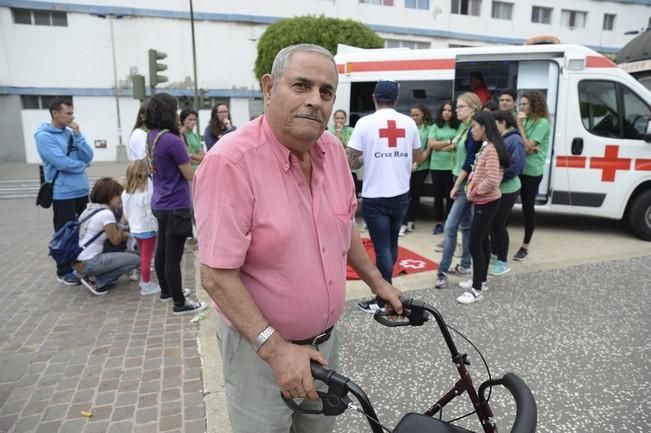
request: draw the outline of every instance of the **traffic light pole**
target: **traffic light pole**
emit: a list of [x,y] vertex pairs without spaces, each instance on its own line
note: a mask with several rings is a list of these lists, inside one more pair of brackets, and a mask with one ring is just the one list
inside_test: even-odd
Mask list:
[[201,131],[199,118],[198,114],[200,109],[199,102],[198,82],[197,73],[196,51],[195,36],[194,15],[193,4],[193,0],[189,0],[190,6],[191,33],[192,37],[192,54],[193,58],[194,88],[194,96],[193,107],[197,114],[197,125],[196,125],[198,134],[201,135]]
[[116,106],[117,122],[117,126],[118,144],[116,150],[116,161],[121,162],[127,161],[127,154],[125,144],[124,146],[122,138],[121,119],[119,97],[119,85],[117,73],[116,56],[115,49],[114,34],[113,21],[116,16],[108,15],[110,26],[111,45],[113,60],[113,71],[115,88],[114,89]]

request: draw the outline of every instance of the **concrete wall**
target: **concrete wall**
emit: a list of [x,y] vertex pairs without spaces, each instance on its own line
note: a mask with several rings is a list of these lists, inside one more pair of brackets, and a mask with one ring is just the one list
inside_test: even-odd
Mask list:
[[0,95],[0,131],[3,131],[0,135],[0,162],[25,162],[25,150],[23,134],[23,125],[21,119],[21,104],[20,97],[16,95]]

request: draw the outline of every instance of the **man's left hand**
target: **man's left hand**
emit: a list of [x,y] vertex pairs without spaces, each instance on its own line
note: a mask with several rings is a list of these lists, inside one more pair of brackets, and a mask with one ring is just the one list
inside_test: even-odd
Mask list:
[[392,310],[398,314],[402,314],[403,308],[400,296],[402,296],[402,292],[384,280],[383,279],[379,286],[375,288],[374,293],[389,304]]

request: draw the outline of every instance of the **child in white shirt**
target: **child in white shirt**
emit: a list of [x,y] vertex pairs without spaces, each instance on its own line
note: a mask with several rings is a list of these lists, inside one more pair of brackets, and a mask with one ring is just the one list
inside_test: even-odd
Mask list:
[[127,185],[122,195],[123,213],[129,225],[131,234],[137,242],[140,252],[141,279],[139,285],[141,289],[141,295],[148,295],[160,293],[160,286],[150,280],[151,273],[150,268],[155,248],[158,228],[157,221],[151,210],[151,202],[153,191],[153,187],[148,175],[148,168],[146,160],[135,160],[130,163],[127,169]]

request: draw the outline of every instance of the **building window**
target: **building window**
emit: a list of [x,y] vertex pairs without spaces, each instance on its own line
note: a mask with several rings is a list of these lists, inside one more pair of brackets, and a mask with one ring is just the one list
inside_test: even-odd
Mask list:
[[34,10],[15,8],[11,8],[14,23],[19,24],[30,24],[48,26],[67,26],[67,13],[59,11]]
[[389,6],[393,6],[393,0],[359,0],[360,3],[369,4],[380,5]]
[[21,95],[21,99],[22,109],[26,110],[33,109],[37,109],[48,110],[51,102],[56,98],[62,98],[67,100],[73,103],[73,97],[69,95]]
[[604,14],[603,26],[603,30],[605,30],[612,31],[614,27],[615,15],[613,14]]
[[429,0],[405,0],[405,7],[407,8],[418,9],[429,10]]
[[512,19],[513,5],[512,3],[503,2],[499,1],[492,1],[492,18],[510,20]]
[[571,29],[578,28],[585,28],[586,22],[587,12],[578,11],[570,10],[562,10],[561,15],[561,25],[567,27]]
[[532,16],[531,21],[534,23],[551,24],[552,8],[533,6],[532,9]]
[[431,48],[431,42],[415,41],[406,40],[390,39],[385,39],[385,48],[399,48],[422,49],[427,49]]
[[451,0],[451,12],[454,14],[466,15],[479,16],[481,7],[481,0]]

